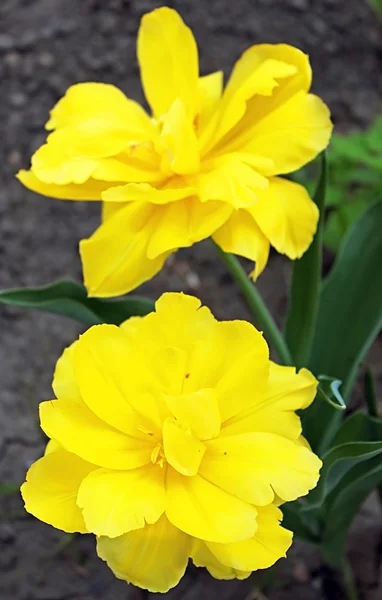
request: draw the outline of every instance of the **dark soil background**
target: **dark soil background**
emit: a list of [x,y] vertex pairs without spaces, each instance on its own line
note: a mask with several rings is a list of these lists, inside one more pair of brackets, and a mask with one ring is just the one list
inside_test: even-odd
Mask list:
[[[78,240],[91,234],[99,220],[99,207],[88,203],[73,203],[41,198],[23,189],[14,176],[17,170],[28,165],[29,157],[43,140],[48,111],[71,83],[88,80],[111,82],[121,87],[131,97],[142,100],[135,50],[135,39],[140,16],[161,3],[148,0],[0,0],[0,122],[1,126],[0,169],[0,288],[45,284],[62,277],[82,278],[77,250]],[[289,42],[309,53],[314,67],[314,90],[328,102],[338,131],[367,126],[380,109],[382,93],[382,43],[380,22],[365,0],[181,0],[167,3],[178,9],[193,29],[199,43],[202,73],[207,73],[223,67],[227,74],[245,47],[258,42]],[[66,537],[25,514],[18,495],[0,500],[0,600],[131,600],[142,597],[141,592],[115,579],[95,553],[93,538],[86,536],[64,548]],[[76,323],[62,318],[1,306],[0,311],[0,482],[21,482],[30,463],[42,454],[43,442],[37,423],[37,403],[52,396],[50,385],[54,364],[61,352],[82,330]],[[220,318],[250,318],[241,299],[208,243],[203,243],[172,258],[159,276],[139,290],[155,298],[166,290],[182,290],[199,295]],[[274,587],[265,596],[271,600],[333,600],[342,598],[335,576],[322,565],[316,550],[296,543],[287,560],[280,563]],[[372,497],[357,519],[350,536],[349,553],[364,600],[382,600],[381,537],[381,515]],[[201,570],[191,568],[178,588],[165,597],[171,599],[256,600],[264,597],[256,593],[256,578],[241,582],[217,582]],[[285,313],[290,264],[274,254],[258,285],[273,313],[280,321]],[[376,343],[370,355],[381,380],[382,348]]]

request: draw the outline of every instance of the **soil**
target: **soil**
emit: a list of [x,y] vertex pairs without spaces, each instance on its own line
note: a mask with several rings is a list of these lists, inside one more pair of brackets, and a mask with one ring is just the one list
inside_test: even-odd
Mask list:
[[[77,251],[78,240],[91,234],[100,219],[97,204],[62,202],[38,197],[22,188],[13,175],[21,167],[27,167],[30,155],[44,140],[43,126],[49,110],[71,83],[90,80],[116,83],[131,97],[142,100],[135,50],[135,38],[140,15],[160,4],[149,0],[0,0],[0,116],[2,139],[0,151],[0,287],[37,286],[63,277],[82,278]],[[377,18],[365,0],[181,0],[167,3],[180,11],[195,33],[200,47],[202,73],[223,67],[227,74],[242,51],[254,42],[287,42],[298,46],[310,54],[315,76],[314,89],[329,103],[338,131],[365,126],[378,114],[382,93],[381,28]],[[140,591],[115,579],[104,563],[96,557],[93,538],[85,536],[69,544],[66,536],[26,515],[17,494],[0,500],[0,600],[120,600],[146,597]],[[37,402],[51,397],[51,378],[56,358],[81,331],[80,325],[64,318],[2,306],[0,310],[1,329],[0,370],[0,482],[22,482],[27,468],[42,453],[43,443],[37,420]],[[210,244],[204,243],[182,252],[168,262],[163,272],[139,291],[155,298],[164,290],[182,290],[199,295],[219,318],[250,318],[239,294],[219,263]],[[287,560],[281,561],[273,586],[267,593],[268,600],[333,600],[342,598],[336,576],[323,565],[316,549],[296,543]],[[349,539],[349,553],[364,600],[382,599],[381,516],[376,501],[371,496],[354,524]],[[164,597],[171,599],[256,600],[256,576],[244,582],[217,582],[201,569],[190,568],[180,586]],[[285,313],[290,264],[275,254],[258,285],[276,319],[280,320]],[[372,351],[372,363],[381,365],[382,347],[376,344]]]

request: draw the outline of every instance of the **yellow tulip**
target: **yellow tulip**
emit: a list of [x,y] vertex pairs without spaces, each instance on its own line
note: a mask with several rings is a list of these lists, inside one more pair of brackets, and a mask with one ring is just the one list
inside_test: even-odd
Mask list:
[[261,333],[245,321],[218,322],[195,297],[167,292],[156,302],[156,312],[142,318],[132,318],[120,326],[100,325],[92,327],[64,352],[57,364],[53,385],[57,399],[40,404],[41,427],[50,439],[45,456],[32,465],[22,487],[26,510],[43,521],[67,532],[94,533],[98,538],[98,555],[109,564],[117,577],[154,592],[164,592],[176,585],[184,574],[189,558],[198,566],[205,566],[213,576],[224,579],[247,577],[251,571],[269,567],[285,554],[292,542],[292,533],[280,525],[282,514],[277,505],[307,494],[317,483],[321,464],[302,437],[300,420],[295,411],[306,408],[315,398],[317,382],[310,371],[278,366],[269,360],[268,348]]
[[90,239],[82,241],[80,246],[86,287],[91,296],[113,296],[128,292],[156,274],[172,252],[211,236],[222,249],[248,258],[256,263],[252,276],[256,279],[267,263],[270,245],[292,259],[299,258],[310,245],[317,226],[318,210],[303,187],[280,177],[305,165],[327,146],[332,128],[328,109],[318,97],[308,93],[311,83],[311,71],[307,55],[289,45],[257,45],[248,49],[237,62],[224,91],[222,71],[199,77],[197,46],[191,31],[174,10],[164,7],[143,16],[138,37],[138,57],[144,91],[152,112],[152,117],[114,86],[100,83],[82,83],[72,86],[52,110],[46,129],[54,130],[33,157],[31,169],[19,171],[18,177],[25,186],[41,194],[62,199],[103,201],[103,223]]

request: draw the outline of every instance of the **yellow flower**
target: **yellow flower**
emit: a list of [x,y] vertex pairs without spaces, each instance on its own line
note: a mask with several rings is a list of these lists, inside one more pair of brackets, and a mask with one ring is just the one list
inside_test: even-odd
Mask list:
[[51,440],[44,457],[31,466],[22,489],[26,509],[41,520],[67,532],[94,533],[98,538],[98,552],[118,577],[155,592],[163,592],[176,585],[184,574],[189,558],[198,566],[206,566],[215,577],[225,579],[247,577],[252,570],[268,567],[285,554],[291,543],[293,534],[279,525],[282,515],[277,505],[307,494],[317,483],[321,462],[311,451],[302,437],[300,420],[294,411],[308,407],[315,395],[317,382],[310,371],[278,366],[269,360],[267,345],[262,336],[251,324],[242,321],[220,322],[194,297],[170,293],[162,296],[156,304],[156,312],[142,318],[132,318],[121,326],[101,325],[92,327],[64,352],[57,364],[53,385],[57,400],[43,402],[40,407],[41,427]]
[[316,230],[319,212],[303,187],[277,176],[294,171],[310,161],[327,146],[332,128],[328,109],[318,97],[308,93],[311,83],[311,71],[308,57],[298,49],[284,44],[254,46],[248,49],[236,64],[224,92],[222,71],[199,77],[197,42],[175,10],[163,7],[143,16],[138,38],[138,57],[145,94],[152,111],[152,117],[114,86],[100,83],[82,83],[72,86],[53,109],[46,128],[53,131],[45,144],[33,155],[31,170],[18,173],[19,180],[34,191],[53,197],[75,200],[103,200],[103,223],[90,239],[82,241],[80,246],[86,285],[91,296],[112,296],[128,292],[158,273],[170,253],[211,236],[224,250],[255,260],[254,278],[259,275],[267,263],[270,245],[293,259],[300,257],[308,247]]

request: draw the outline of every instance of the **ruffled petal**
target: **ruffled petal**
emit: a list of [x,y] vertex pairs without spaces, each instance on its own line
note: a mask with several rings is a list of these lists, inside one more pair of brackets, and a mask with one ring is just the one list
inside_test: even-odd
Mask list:
[[84,401],[93,413],[109,425],[133,437],[148,437],[139,433],[142,427],[150,431],[153,444],[155,434],[160,435],[162,423],[167,414],[164,403],[155,398],[155,388],[152,395],[148,393],[153,377],[147,369],[147,363],[142,360],[143,356],[137,354],[136,348],[126,335],[123,330],[113,325],[104,324],[92,327],[82,335],[77,343],[74,354],[76,378]]
[[143,529],[136,530],[114,539],[103,537],[99,538],[97,546],[97,553],[108,565],[117,577],[154,593],[159,592],[163,593],[176,586],[184,574],[187,566],[191,543],[191,539],[185,534],[171,524],[166,517],[162,516],[154,525],[146,525]]
[[91,238],[81,241],[80,250],[83,266],[85,284],[88,290],[89,295],[102,297],[117,296],[128,292],[154,276],[162,267],[170,252],[161,255],[152,260],[147,257],[147,247],[155,228],[155,221],[153,217],[158,207],[148,203],[130,203],[111,217],[98,228]]
[[66,450],[98,466],[114,469],[133,469],[150,463],[152,451],[154,447],[153,443],[145,440],[131,437],[109,426],[88,409],[85,404],[70,400],[57,400],[40,403],[40,417],[42,430],[51,438],[55,440]]
[[274,506],[270,505],[259,509],[258,516],[258,528],[254,536],[246,540],[230,544],[223,544],[205,543],[214,556],[216,560],[226,567],[245,572],[268,568],[281,558],[286,556],[286,552],[291,547],[293,533],[281,527],[280,522],[282,518],[282,514],[280,510]]
[[77,532],[82,533],[88,533],[82,513],[76,502],[78,490],[84,478],[97,467],[62,449],[47,454],[32,465],[27,473],[26,481],[21,488],[21,493],[25,503],[26,510],[42,521],[69,533]]
[[181,426],[175,418],[169,418],[164,422],[163,429],[163,442],[164,454],[167,461],[174,469],[183,475],[188,476],[193,476],[197,474],[199,467],[204,455],[205,449],[204,445],[198,438],[194,436],[192,432]]
[[192,118],[187,115],[185,104],[178,97],[173,103],[163,119],[163,124],[160,138],[160,142],[164,149],[163,158],[163,166],[165,170],[167,166],[171,171],[180,175],[185,175],[197,172],[200,168],[200,158],[197,138],[195,132]]
[[273,175],[290,173],[300,168],[312,160],[328,146],[333,127],[329,110],[323,101],[317,96],[303,92],[298,93],[257,122],[256,126],[251,129],[241,141],[240,147],[238,138],[236,147],[240,148],[245,152],[261,153],[265,157],[271,158],[274,164]]
[[255,268],[251,275],[255,279],[259,276],[264,269],[268,261],[270,246],[269,240],[263,233],[250,213],[242,208],[233,212],[228,220],[212,236],[214,240],[224,251],[239,255],[254,261],[255,263]]
[[159,117],[167,112],[175,99],[179,98],[184,104],[189,115],[194,116],[197,111],[199,103],[198,84],[198,54],[196,42],[191,31],[185,24],[177,12],[166,7],[161,7],[143,16],[139,30],[137,50],[141,73],[141,77],[146,97],[155,117]]
[[51,112],[49,121],[46,125],[46,129],[57,129],[74,126],[93,118],[97,118],[108,124],[111,128],[118,126],[125,128],[128,123],[133,134],[140,135],[145,131],[148,135],[152,130],[149,117],[138,103],[127,98],[122,91],[113,85],[96,82],[77,83],[67,89],[64,97],[60,99]]
[[197,539],[193,539],[191,554],[192,562],[198,567],[205,567],[212,576],[217,579],[226,580],[238,579],[241,580],[246,579],[251,573],[251,571],[242,571],[223,565],[215,556],[208,547],[206,542]]
[[221,435],[218,439],[205,442],[207,449],[201,470],[203,477],[220,487],[248,502],[261,506],[267,505],[273,501],[275,492],[283,501],[291,501],[305,495],[316,486],[322,464],[319,458],[306,448],[287,439],[271,433],[247,433],[249,434]]
[[213,485],[198,475],[191,477],[184,477],[172,469],[169,469],[166,483],[168,504],[166,510],[166,514],[171,523],[186,533],[200,539],[224,543],[241,540],[253,535],[257,527],[256,518],[257,512],[255,508],[236,497]]
[[128,471],[113,471],[105,469],[98,469],[89,474],[82,482],[78,493],[77,504],[81,507],[88,531],[100,536],[114,538],[133,530],[143,528],[146,523],[152,524],[156,522],[164,512],[166,504],[166,499],[164,483],[164,469],[157,465],[150,465]]
[[319,210],[303,186],[281,178],[271,178],[267,189],[258,193],[258,202],[248,209],[253,216],[263,233],[277,251],[286,255],[293,260],[302,256],[311,243],[316,230],[319,217]]
[[[165,395],[165,399],[166,403],[172,413],[181,424],[191,430],[197,435],[199,439],[209,439],[215,437],[219,434],[221,422],[220,413],[217,397],[214,389],[210,388],[204,388],[193,393],[174,396]],[[190,373],[184,373],[182,384],[190,377]]]
[[198,82],[200,98],[200,112],[197,118],[197,127],[199,131],[201,131],[213,113],[214,110],[221,97],[223,90],[223,71],[218,71],[199,78]]
[[294,411],[306,408],[313,402],[316,394],[317,380],[308,370],[303,368],[297,373],[294,367],[279,366],[271,361],[267,390],[263,397],[251,407],[224,423],[223,435],[231,435],[240,433],[259,432],[266,432],[278,434],[290,439],[297,440],[302,431],[300,419]]
[[20,170],[16,176],[23,185],[32,191],[49,197],[70,200],[101,200],[104,191],[113,184],[105,181],[97,181],[93,179],[88,179],[84,184],[77,184],[73,183],[65,185],[59,185],[52,183],[46,183],[41,180],[30,170]]

